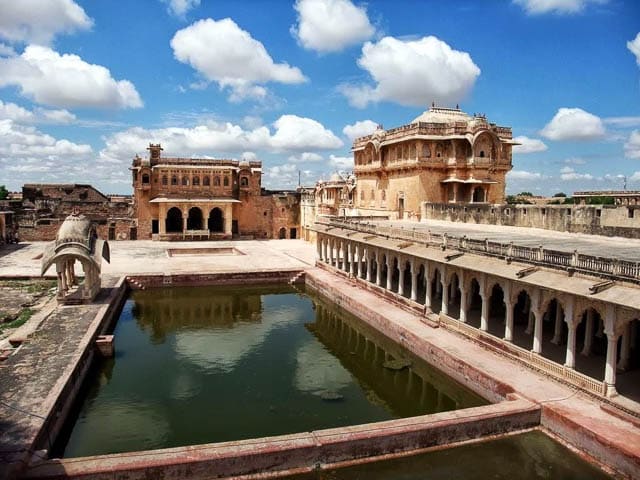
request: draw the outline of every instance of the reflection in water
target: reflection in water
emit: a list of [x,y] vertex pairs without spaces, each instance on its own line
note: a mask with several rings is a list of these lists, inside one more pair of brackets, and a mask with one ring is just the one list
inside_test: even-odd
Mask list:
[[[69,457],[251,438],[370,422],[482,404],[483,400],[441,374],[356,320],[333,309],[321,298],[303,295],[289,286],[243,288],[212,287],[155,289],[134,292],[123,308],[115,330],[116,358],[102,362],[88,387],[74,423],[69,421],[67,436],[59,440],[58,451]],[[386,370],[381,363],[392,358],[410,358],[412,366],[401,371]]]

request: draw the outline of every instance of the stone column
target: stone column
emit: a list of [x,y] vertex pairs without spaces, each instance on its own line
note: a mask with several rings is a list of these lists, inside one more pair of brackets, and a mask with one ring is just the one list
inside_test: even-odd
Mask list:
[[593,310],[590,308],[587,310],[583,349],[582,348],[581,354],[585,356],[590,356],[593,342],[594,319]]
[[445,274],[441,276],[442,296],[442,300],[441,313],[448,315],[448,306],[449,300],[448,289],[448,285],[446,282],[446,274]]
[[465,282],[463,280],[460,284],[460,307],[459,320],[464,323],[466,323],[467,311],[467,299],[468,293],[466,290]]
[[351,275],[355,276],[356,274],[356,265],[358,254],[357,248],[357,244],[351,243],[350,244],[350,260],[349,264],[350,270]]
[[232,222],[233,218],[232,211],[232,205],[228,203],[225,207],[225,215],[224,219],[225,227],[225,234],[228,235],[232,235]]
[[322,261],[322,241],[320,237],[318,237],[316,241],[317,245],[316,244],[317,250],[317,259],[321,261]]
[[535,327],[534,325],[533,353],[541,354],[542,346],[543,321],[543,314],[538,311],[533,311]]
[[358,274],[359,278],[366,278],[366,272],[368,265],[368,247],[365,252],[364,244],[360,244],[358,251]]
[[404,294],[404,273],[405,261],[401,259],[399,259],[398,264],[398,289],[397,291],[398,295],[403,296]]
[[418,270],[415,258],[412,258],[410,263],[411,271],[411,292],[410,299],[413,301],[417,301],[417,284]]
[[389,255],[386,256],[387,276],[387,281],[386,286],[387,290],[392,291],[392,271],[393,261]]
[[166,233],[166,208],[165,204],[161,203],[159,205],[159,209],[158,226],[159,230],[158,230],[160,235],[165,235]]
[[431,273],[431,269],[429,268],[429,264],[425,263],[425,270],[424,268],[425,276],[425,308],[426,312],[431,312],[431,307],[432,303],[431,296],[432,284]]
[[631,323],[627,323],[623,328],[622,335],[621,347],[620,358],[617,365],[617,371],[621,372],[625,372],[629,367],[630,354],[631,340]]
[[383,282],[382,273],[382,267],[381,262],[382,254],[379,250],[375,252],[376,260],[376,284],[381,287],[382,287]]
[[605,376],[604,381],[607,387],[607,396],[611,397],[617,394],[615,386],[616,382],[616,366],[617,352],[618,336],[616,332],[606,331],[607,339],[607,349],[605,369]]
[[365,260],[366,258],[366,278],[367,282],[372,282],[373,271],[373,259],[372,252],[370,247],[367,247]]
[[510,296],[505,296],[506,321],[505,322],[505,335],[504,339],[509,342],[513,342],[513,329],[514,315],[513,317],[515,303]]
[[481,298],[481,317],[480,328],[483,332],[488,330],[489,310],[489,302],[490,298],[485,290],[484,281],[482,286],[481,284],[481,290],[480,294]]
[[561,341],[562,331],[562,321],[563,321],[561,313],[561,309],[559,301],[556,298],[556,308],[554,328],[554,334],[551,342],[556,345],[559,345]]
[[572,369],[575,368],[575,353],[576,333],[578,322],[574,318],[573,310],[574,304],[574,297],[572,296],[566,299],[564,309],[564,320],[568,328],[568,332],[566,353],[565,366]]

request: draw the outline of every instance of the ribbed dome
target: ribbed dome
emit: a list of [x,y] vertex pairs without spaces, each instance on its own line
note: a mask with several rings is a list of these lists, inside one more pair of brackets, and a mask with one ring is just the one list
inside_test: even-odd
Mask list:
[[424,112],[413,120],[411,123],[425,122],[426,123],[437,123],[468,122],[474,118],[458,109],[443,108],[437,107],[431,107],[430,109]]

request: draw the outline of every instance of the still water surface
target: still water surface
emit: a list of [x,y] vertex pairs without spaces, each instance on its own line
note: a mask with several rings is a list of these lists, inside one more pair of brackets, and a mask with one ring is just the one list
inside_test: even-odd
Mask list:
[[293,477],[286,477],[287,480],[448,480],[454,479],[475,480],[501,480],[530,479],[567,480],[602,480],[611,478],[596,467],[586,462],[573,452],[550,438],[540,431],[534,431],[506,437],[490,441],[430,452],[425,454],[365,464],[346,468],[322,471]]
[[[115,358],[101,361],[86,387],[75,417],[70,422],[58,445],[58,455],[73,457],[160,448],[267,436],[364,423],[482,405],[484,400],[373,331],[357,319],[335,308],[322,298],[286,286],[264,287],[217,287],[169,288],[134,291],[126,302],[114,331],[116,351]],[[393,371],[383,366],[386,361],[401,358],[411,360],[411,367]]]

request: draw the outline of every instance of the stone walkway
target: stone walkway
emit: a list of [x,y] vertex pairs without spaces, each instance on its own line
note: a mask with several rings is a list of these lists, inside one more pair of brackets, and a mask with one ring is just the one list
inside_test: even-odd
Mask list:
[[429,230],[434,233],[446,233],[454,236],[461,237],[465,235],[469,238],[482,240],[486,238],[491,241],[506,243],[513,241],[515,245],[534,247],[542,245],[548,249],[570,252],[576,250],[580,253],[598,256],[614,257],[631,261],[640,261],[640,239],[633,239],[561,232],[541,229],[441,221],[437,220],[427,220],[422,222],[408,221],[379,221],[371,223],[425,232]]

